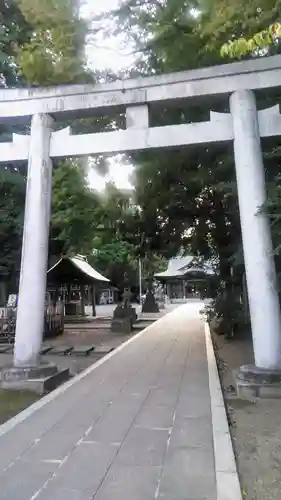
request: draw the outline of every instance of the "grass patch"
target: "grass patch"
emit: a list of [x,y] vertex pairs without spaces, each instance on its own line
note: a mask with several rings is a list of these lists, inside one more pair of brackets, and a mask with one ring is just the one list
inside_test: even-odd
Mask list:
[[40,395],[27,391],[11,391],[0,389],[0,424],[2,424],[10,418],[14,416],[29,406],[40,398]]

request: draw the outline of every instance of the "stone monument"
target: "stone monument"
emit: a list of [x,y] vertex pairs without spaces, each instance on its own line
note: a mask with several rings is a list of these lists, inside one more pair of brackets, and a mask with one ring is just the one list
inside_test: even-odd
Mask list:
[[126,282],[127,278],[125,277],[126,288],[124,288],[123,299],[122,303],[117,305],[114,311],[111,326],[111,331],[118,333],[131,333],[134,324],[137,319],[136,309],[132,307],[130,302],[131,298],[131,291]]
[[159,307],[155,299],[155,297],[153,291],[153,279],[150,278],[148,282],[148,291],[145,298],[144,302],[142,306],[142,312],[145,313],[158,313],[159,311]]

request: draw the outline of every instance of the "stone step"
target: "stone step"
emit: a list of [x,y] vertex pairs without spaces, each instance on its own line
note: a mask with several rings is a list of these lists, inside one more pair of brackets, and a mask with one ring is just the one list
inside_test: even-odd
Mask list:
[[12,352],[13,348],[13,345],[9,344],[0,344],[0,353],[7,353]]
[[41,355],[45,355],[46,354],[51,350],[53,346],[49,345],[50,346],[46,345],[42,347],[40,353]]
[[93,330],[101,330],[108,329],[110,326],[111,322],[109,320],[108,322],[94,323],[86,325],[84,324],[78,324],[74,325],[70,324],[66,324],[64,327],[64,331],[70,332],[83,331],[87,332]]
[[[115,349],[115,347],[109,346],[105,346],[101,345],[96,347],[95,345],[89,345],[67,346],[43,346],[40,354],[45,357],[46,356],[53,355],[64,356],[68,355],[73,357],[78,356],[89,356],[95,354],[101,354],[105,355]],[[13,345],[7,345],[0,346],[0,354],[12,354],[13,350]]]
[[95,349],[95,346],[93,345],[81,345],[79,346],[74,346],[72,352],[71,350],[71,355],[82,356],[87,356],[92,353]]
[[71,353],[73,349],[73,346],[62,345],[59,345],[52,347],[48,352],[47,354],[54,355],[67,355]]
[[97,354],[107,354],[111,352],[116,348],[108,346],[104,346],[100,345],[102,346],[97,346],[95,349],[94,353]]

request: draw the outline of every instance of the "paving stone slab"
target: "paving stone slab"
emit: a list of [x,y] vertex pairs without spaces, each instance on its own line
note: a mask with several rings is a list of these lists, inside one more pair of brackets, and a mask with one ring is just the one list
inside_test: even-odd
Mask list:
[[168,429],[149,429],[137,427],[134,426],[129,433],[120,451],[116,460],[116,464],[120,465],[139,466],[159,466],[163,465],[166,450],[169,437],[169,433]]
[[[58,469],[58,464],[42,462],[36,462],[32,464],[32,467],[26,462],[22,460],[18,460],[14,465],[1,475],[1,491],[0,496],[1,500],[30,500],[35,494],[52,475]],[[30,470],[30,473],[26,472]]]
[[164,406],[168,406],[175,407],[177,399],[177,393],[176,391],[172,391],[169,389],[163,389],[157,387],[153,389],[152,389],[148,399],[148,403],[151,405]]
[[94,351],[95,347],[94,345],[81,345],[79,346],[74,346],[71,352],[71,355],[83,356],[87,356]]
[[82,438],[85,431],[83,428],[72,426],[71,432],[63,429],[63,426],[55,426],[53,430],[44,434],[40,441],[33,446],[23,455],[23,459],[32,463],[44,460],[63,460],[68,453],[73,450],[78,441]]
[[216,483],[214,471],[214,459],[213,450],[209,450],[182,446],[182,448],[168,450],[167,456],[164,467],[160,485],[160,497],[167,499],[174,498],[180,500],[186,500],[186,498],[197,500],[216,496]]
[[168,429],[172,427],[175,409],[172,407],[156,406],[144,405],[141,410],[135,421],[135,425],[141,427],[151,429],[156,428],[160,428]]
[[170,449],[178,448],[186,446],[187,447],[194,447],[207,448],[213,450],[212,427],[209,417],[182,418],[176,417],[171,436],[170,443]]
[[211,417],[211,410],[209,397],[205,398],[200,394],[199,391],[191,397],[185,397],[179,398],[177,408],[177,412],[179,416],[186,417],[195,417],[199,418],[206,417]]
[[113,465],[97,494],[94,500],[153,500],[156,492],[161,473],[161,467],[135,466],[119,466]]
[[76,489],[64,488],[57,490],[57,488],[54,488],[53,482],[50,482],[48,486],[41,491],[36,500],[93,500],[93,493],[90,491],[85,491]]
[[49,354],[54,355],[66,355],[70,354],[73,349],[73,347],[72,346],[58,345],[59,346],[54,346],[49,352]]
[[[170,492],[166,493],[160,493],[158,497],[158,500],[217,500],[218,497],[217,496],[199,497],[191,497],[185,495],[187,494],[183,493],[182,495],[178,496],[178,493],[173,495],[173,492],[168,491]],[[226,498],[223,500],[227,500]]]
[[111,352],[115,349],[115,347],[105,346],[96,346],[95,349],[95,353],[98,354],[107,354]]
[[75,489],[85,491],[91,490],[93,498],[107,473],[118,452],[118,446],[101,443],[96,443],[84,442],[76,447],[72,453],[62,466],[58,470],[55,478],[53,482],[54,487],[59,491],[64,488]]
[[136,415],[138,411],[137,407],[132,407],[130,411],[127,405],[122,408],[109,408],[99,420],[95,424],[92,431],[87,435],[87,440],[92,441],[98,442],[106,444],[111,443],[122,443],[130,430],[133,424]]

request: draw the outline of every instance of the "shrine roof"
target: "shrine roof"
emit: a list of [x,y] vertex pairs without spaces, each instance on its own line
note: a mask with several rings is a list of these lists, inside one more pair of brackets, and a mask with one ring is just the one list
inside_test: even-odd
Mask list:
[[155,274],[155,279],[168,278],[178,278],[185,277],[188,275],[213,275],[214,273],[210,266],[206,263],[202,265],[197,265],[196,258],[193,256],[186,256],[184,257],[178,257],[170,259],[168,263],[168,267],[166,271],[159,273]]
[[89,284],[93,282],[108,283],[111,281],[105,277],[92,267],[84,258],[80,256],[74,257],[63,257],[53,266],[48,270],[48,281],[54,282],[65,283],[72,283],[77,282],[82,284],[87,283]]

